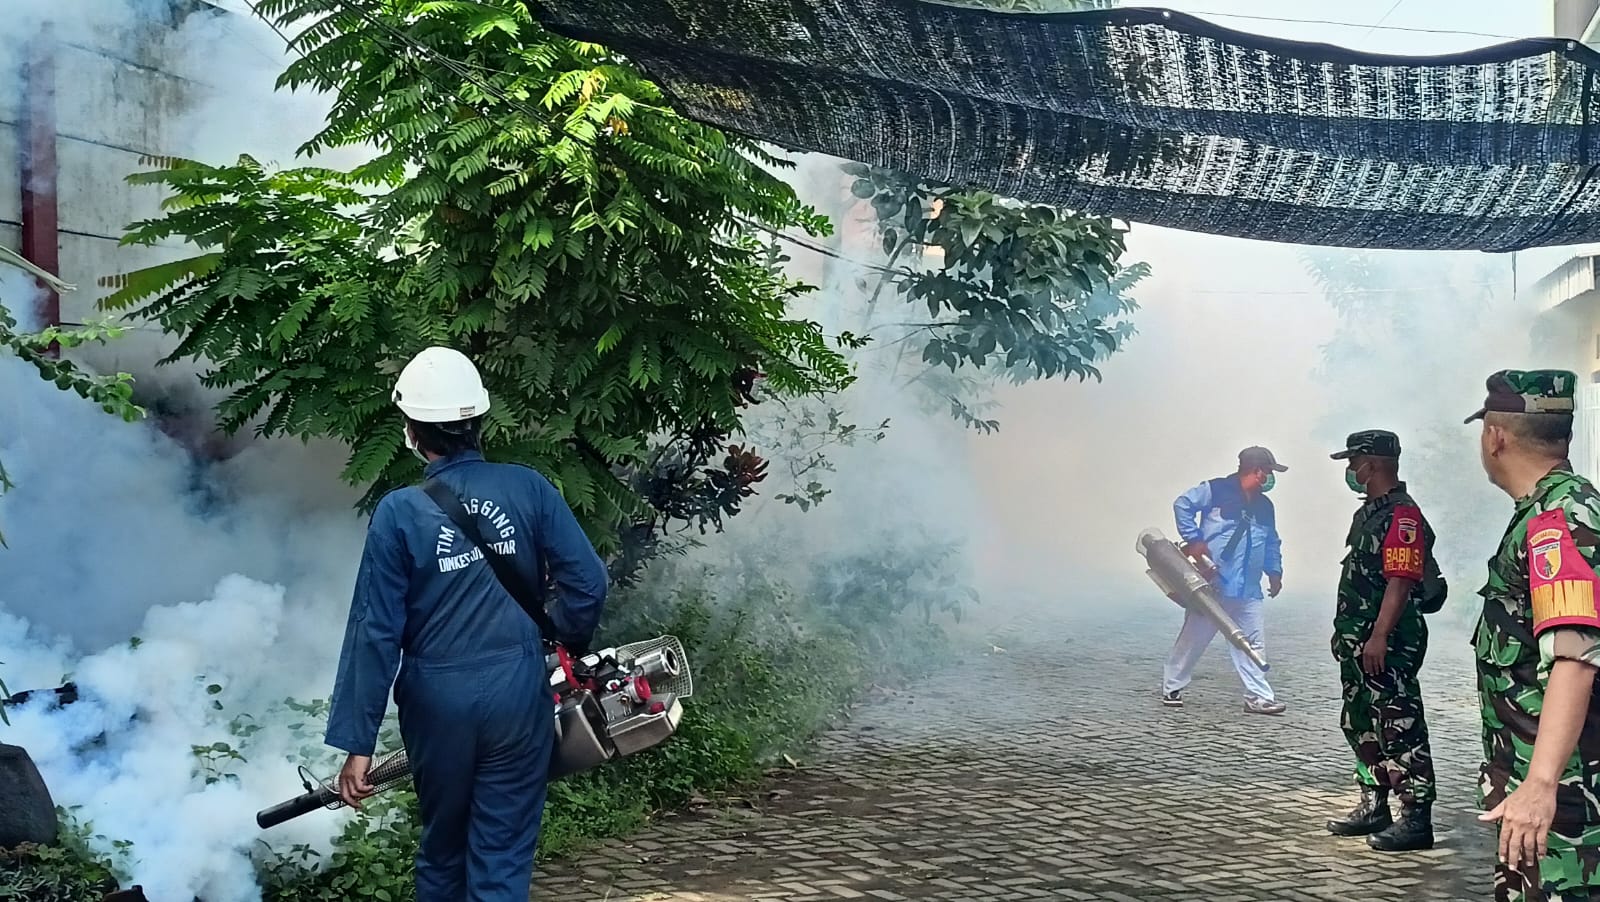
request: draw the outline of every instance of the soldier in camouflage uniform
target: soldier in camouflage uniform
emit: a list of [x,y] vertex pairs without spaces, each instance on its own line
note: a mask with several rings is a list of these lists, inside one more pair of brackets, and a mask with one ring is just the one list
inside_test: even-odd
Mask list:
[[[1418,676],[1427,648],[1428,632],[1423,613],[1439,609],[1444,585],[1433,562],[1433,533],[1399,475],[1400,442],[1393,432],[1370,430],[1349,435],[1345,449],[1330,457],[1347,461],[1346,484],[1367,499],[1353,516],[1337,596],[1332,652],[1340,667],[1343,694],[1342,727],[1357,760],[1357,777],[1363,795],[1360,804],[1345,818],[1328,822],[1327,829],[1338,836],[1367,835],[1370,847],[1382,851],[1409,851],[1433,847],[1431,807],[1436,795],[1433,765]],[[1399,820],[1394,820],[1387,799],[1393,790],[1403,806]]]
[[1480,779],[1481,820],[1499,823],[1499,858],[1494,879],[1496,900],[1600,900],[1600,695],[1592,692],[1600,659],[1600,611],[1595,607],[1596,565],[1600,563],[1600,495],[1590,481],[1574,473],[1568,460],[1577,376],[1567,371],[1501,371],[1488,378],[1486,405],[1466,422],[1482,418],[1481,456],[1490,481],[1515,499],[1515,511],[1495,556],[1490,560],[1483,609],[1474,637],[1486,759]]

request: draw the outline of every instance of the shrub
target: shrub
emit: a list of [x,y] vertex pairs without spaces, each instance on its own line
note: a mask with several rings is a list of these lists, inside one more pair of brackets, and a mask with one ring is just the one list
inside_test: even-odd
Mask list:
[[[569,855],[596,841],[632,833],[658,812],[683,806],[698,795],[750,785],[781,755],[793,751],[836,717],[870,683],[913,676],[944,640],[937,627],[927,623],[880,634],[874,643],[895,650],[894,654],[873,653],[825,608],[768,581],[746,582],[735,606],[717,607],[710,589],[711,573],[672,593],[628,592],[612,608],[625,616],[607,627],[606,642],[671,633],[686,642],[697,688],[675,737],[657,749],[551,784],[538,851],[543,861]],[[309,902],[313,900],[410,898],[411,869],[417,841],[414,792],[407,788],[388,791],[350,819],[324,869],[308,848],[273,854],[262,866],[268,902]]]
[[[833,582],[826,599],[796,595],[786,586],[743,566],[732,580],[707,569],[688,575],[663,567],[676,591],[639,587],[619,593],[602,639],[611,643],[670,633],[686,643],[697,689],[676,735],[660,748],[551,784],[539,849],[543,861],[569,855],[594,842],[635,832],[656,813],[683,806],[700,795],[748,786],[783,754],[794,753],[872,684],[917,676],[928,662],[939,659],[945,637],[930,615],[946,607],[919,596],[915,568],[878,568],[858,581]],[[347,818],[327,857],[304,845],[283,849],[263,844],[258,863],[265,902],[333,902],[338,899],[400,902],[413,898],[413,869],[419,834],[415,792],[407,785],[376,796]],[[65,843],[61,848],[26,848],[0,855],[0,900],[97,902],[116,885],[112,865],[90,852],[91,824],[78,825],[63,810]],[[336,757],[316,745],[327,710],[326,701],[286,702],[260,714],[276,723],[296,714],[287,727],[303,741],[308,763],[324,767]],[[212,754],[214,746],[196,746],[197,772],[221,780],[238,753]],[[241,716],[233,733],[245,752],[259,727],[256,721]],[[380,749],[393,748],[398,741],[392,716],[380,736]],[[718,603],[717,597],[736,597],[734,604]]]
[[[119,888],[109,863],[94,854],[87,845],[91,826],[78,824],[68,810],[57,808],[62,823],[61,846],[22,845],[12,850],[0,849],[0,900],[7,902],[99,902],[105,895]],[[119,844],[118,849],[125,849],[125,844]]]

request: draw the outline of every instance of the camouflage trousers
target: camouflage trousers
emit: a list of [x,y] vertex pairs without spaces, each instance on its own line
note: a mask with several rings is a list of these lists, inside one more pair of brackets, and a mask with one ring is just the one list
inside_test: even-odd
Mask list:
[[1342,729],[1358,762],[1357,777],[1364,785],[1381,787],[1392,791],[1405,803],[1431,804],[1436,796],[1435,779],[1429,738],[1416,666],[1392,656],[1384,672],[1373,676],[1363,673],[1358,659],[1339,658],[1343,690]]
[[1600,830],[1592,827],[1584,832],[1582,845],[1576,845],[1571,838],[1552,832],[1547,839],[1548,854],[1540,861],[1538,877],[1525,877],[1501,864],[1496,865],[1494,884],[1494,902],[1600,902]]

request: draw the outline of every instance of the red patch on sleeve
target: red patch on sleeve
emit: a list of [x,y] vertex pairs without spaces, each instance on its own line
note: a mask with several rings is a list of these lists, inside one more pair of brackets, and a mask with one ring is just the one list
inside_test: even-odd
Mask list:
[[1596,573],[1579,551],[1568,526],[1565,511],[1553,509],[1534,517],[1527,526],[1528,571],[1534,634],[1558,626],[1583,626],[1600,627],[1600,610],[1596,609],[1595,589],[1597,581]]
[[1410,505],[1399,505],[1392,515],[1389,528],[1383,544],[1383,575],[1387,578],[1397,577],[1420,581],[1424,574],[1424,538],[1420,508]]

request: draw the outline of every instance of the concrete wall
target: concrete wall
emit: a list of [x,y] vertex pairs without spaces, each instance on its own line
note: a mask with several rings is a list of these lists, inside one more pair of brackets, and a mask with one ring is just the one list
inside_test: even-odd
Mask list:
[[1552,36],[1577,39],[1581,37],[1592,16],[1600,6],[1600,0],[1552,0],[1551,7]]
[[[127,226],[137,220],[160,216],[161,189],[126,184],[126,176],[142,169],[140,155],[183,154],[191,125],[184,120],[205,87],[165,70],[160,49],[191,16],[230,15],[201,0],[170,0],[159,4],[141,0],[96,0],[124,8],[96,28],[55,27],[57,195],[61,278],[77,288],[61,296],[61,320],[71,324],[99,314],[95,304],[111,291],[95,284],[101,278],[195,253],[179,244],[153,248],[117,246]],[[0,45],[0,147],[0,244],[20,249],[23,97],[26,48],[16,39]],[[79,350],[73,356],[99,368],[118,368],[146,375],[155,359],[174,344],[151,325],[136,325],[132,333],[107,345]]]
[[1553,365],[1563,366],[1576,372],[1586,381],[1600,381],[1600,256],[1580,254],[1539,279],[1530,289],[1540,314],[1534,330],[1536,342]]
[[1584,253],[1572,257],[1530,287],[1540,312],[1533,326],[1534,345],[1539,351],[1539,365],[1571,369],[1579,375],[1578,408],[1570,457],[1577,471],[1591,478],[1600,478],[1600,256]]

